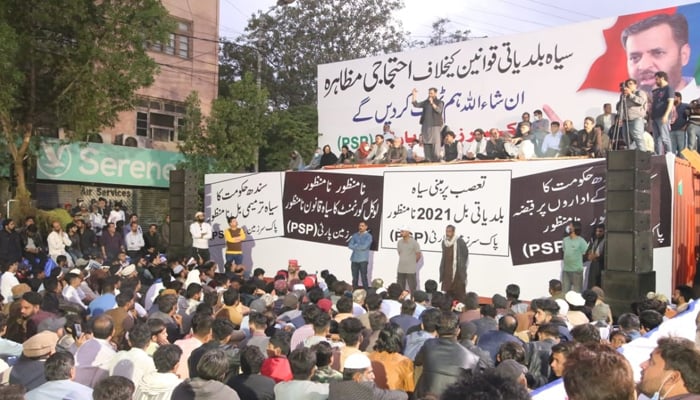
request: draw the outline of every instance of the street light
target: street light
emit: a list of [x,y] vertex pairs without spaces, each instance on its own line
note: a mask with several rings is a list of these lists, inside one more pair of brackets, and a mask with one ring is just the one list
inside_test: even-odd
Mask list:
[[[262,24],[258,29],[257,46],[256,44],[257,56],[257,75],[256,84],[259,97],[262,91],[262,84],[261,80],[262,68],[262,60],[261,43],[263,40],[263,35]],[[261,22],[263,17],[270,16],[270,13],[278,7],[281,7],[289,5],[295,2],[295,0],[278,0],[276,6],[273,6],[261,16]],[[254,167],[254,171],[255,173],[259,172],[259,153],[260,151],[259,146],[255,146]],[[262,132],[260,132],[260,136],[262,137]],[[273,21],[274,23],[274,16]]]

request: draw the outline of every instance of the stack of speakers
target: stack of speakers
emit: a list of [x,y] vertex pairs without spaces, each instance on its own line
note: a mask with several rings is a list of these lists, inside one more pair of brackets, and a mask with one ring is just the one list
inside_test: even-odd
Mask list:
[[179,169],[170,171],[169,201],[170,229],[170,242],[169,253],[176,256],[183,255],[191,244],[191,239],[187,228],[193,219],[195,214],[198,210],[198,197],[197,184],[195,174],[189,171]]
[[603,274],[603,288],[606,294],[606,302],[611,306],[614,317],[631,310],[630,305],[643,298],[648,291],[655,291],[655,274],[653,270],[653,239],[651,227],[651,153],[634,150],[608,152],[607,165],[606,226],[605,267]]

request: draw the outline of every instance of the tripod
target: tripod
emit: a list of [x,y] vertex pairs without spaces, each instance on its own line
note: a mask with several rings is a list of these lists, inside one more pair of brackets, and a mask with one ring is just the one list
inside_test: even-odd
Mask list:
[[[611,131],[612,150],[620,150],[620,140],[622,140],[628,150],[630,143],[629,122],[627,112],[627,102],[625,94],[621,92],[617,107],[617,119]],[[623,120],[625,125],[624,134],[624,139],[622,134]]]

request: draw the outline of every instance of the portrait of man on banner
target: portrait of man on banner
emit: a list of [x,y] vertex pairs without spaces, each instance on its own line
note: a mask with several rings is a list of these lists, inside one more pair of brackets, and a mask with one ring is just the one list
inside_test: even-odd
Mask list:
[[669,83],[672,88],[690,98],[694,98],[700,95],[700,26],[697,22],[700,18],[700,3],[690,5],[661,9],[618,17],[614,24],[603,32],[607,51],[594,61],[585,80],[579,89],[598,89],[618,92],[619,83],[629,78],[633,78],[637,80],[641,89],[650,92],[655,86],[654,73],[662,71],[669,75]]

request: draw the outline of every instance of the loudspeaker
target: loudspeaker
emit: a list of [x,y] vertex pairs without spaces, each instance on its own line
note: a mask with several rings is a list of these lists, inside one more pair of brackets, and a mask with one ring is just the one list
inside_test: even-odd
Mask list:
[[608,152],[607,165],[607,170],[628,170],[647,171],[651,170],[651,152],[644,152],[636,150],[622,150],[620,151],[616,151]]
[[170,246],[176,251],[181,251],[188,243],[187,222],[191,221],[198,210],[199,205],[198,186],[196,180],[196,176],[192,171],[179,169],[170,171],[169,204],[171,223],[171,241]]
[[651,171],[623,170],[608,170],[606,179],[607,191],[632,190],[651,190]]
[[622,211],[608,211],[606,215],[606,230],[611,231],[633,232],[636,231],[648,231],[651,227],[651,214],[648,212]]
[[608,189],[606,199],[606,209],[609,211],[651,211],[651,193],[647,191],[631,190],[623,190],[617,191]]
[[643,273],[652,271],[653,267],[653,246],[652,233],[648,230],[637,232],[614,232],[608,231],[606,234],[606,243],[605,250],[606,254],[605,269],[615,271],[634,272]]
[[623,313],[630,312],[632,303],[645,298],[647,292],[656,291],[655,272],[653,271],[641,273],[604,270],[602,276],[602,285],[606,295],[605,300],[611,307],[614,318]]

